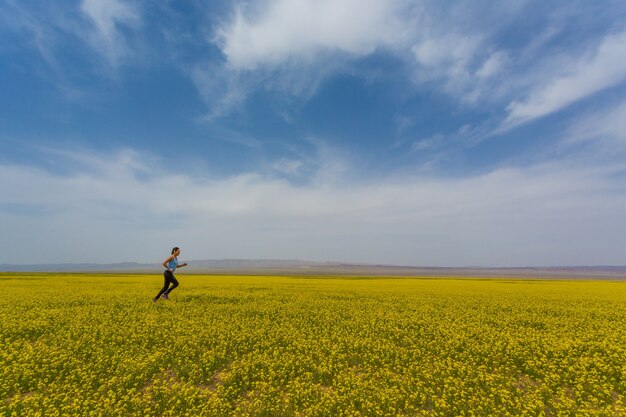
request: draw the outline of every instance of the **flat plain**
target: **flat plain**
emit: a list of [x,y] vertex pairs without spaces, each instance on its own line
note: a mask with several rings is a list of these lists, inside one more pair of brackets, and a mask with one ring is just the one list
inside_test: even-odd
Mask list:
[[181,284],[168,301],[151,302],[163,282],[159,275],[3,273],[0,277],[3,292],[0,301],[0,416],[131,415],[162,416],[353,416],[588,415],[609,416],[626,415],[626,281],[549,280],[512,278],[274,276],[177,275]]

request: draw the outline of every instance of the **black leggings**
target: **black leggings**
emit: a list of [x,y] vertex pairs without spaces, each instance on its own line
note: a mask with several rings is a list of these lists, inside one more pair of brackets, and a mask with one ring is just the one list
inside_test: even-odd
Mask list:
[[[174,275],[171,271],[167,270],[165,270],[163,276],[164,274],[164,285],[155,298],[156,299],[158,299],[161,295],[165,293],[168,294],[178,286],[179,286],[179,283]],[[172,286],[168,289],[170,283],[172,283]]]

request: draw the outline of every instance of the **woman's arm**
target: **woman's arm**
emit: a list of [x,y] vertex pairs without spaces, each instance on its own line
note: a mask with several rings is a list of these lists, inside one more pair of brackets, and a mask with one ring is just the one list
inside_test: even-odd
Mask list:
[[181,268],[179,267],[184,267],[188,265],[187,263],[181,263],[183,264],[179,264],[178,267]]

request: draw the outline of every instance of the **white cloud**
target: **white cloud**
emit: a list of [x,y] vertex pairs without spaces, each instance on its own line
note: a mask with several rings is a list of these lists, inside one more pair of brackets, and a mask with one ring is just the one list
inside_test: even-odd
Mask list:
[[[136,2],[89,0],[68,4],[60,5],[50,2],[35,2],[6,0],[0,7],[0,32],[8,31],[12,35],[5,38],[11,40],[8,50],[22,51],[16,61],[34,68],[33,74],[56,86],[66,99],[75,102],[89,96],[89,83],[82,82],[82,77],[76,75],[83,71],[95,68],[106,74],[126,61],[141,62],[146,47],[139,47],[135,37],[141,28],[142,22],[141,10]],[[20,55],[31,49],[36,50],[47,65],[44,69],[40,67],[40,62]],[[85,48],[81,48],[76,42],[77,39],[83,40]],[[90,62],[93,57],[97,58],[94,63]]]
[[[546,77],[553,76],[552,81],[570,75],[546,70],[546,66],[555,65],[554,53],[548,53],[556,36],[565,28],[569,28],[571,8],[559,5],[551,8],[548,29],[520,44],[501,42],[520,20],[529,19],[536,23],[529,15],[531,8],[527,0],[522,0],[495,5],[491,2],[458,3],[442,5],[436,2],[331,0],[270,0],[259,3],[248,3],[234,10],[232,18],[220,26],[214,40],[225,56],[224,71],[234,92],[212,92],[204,95],[211,106],[218,106],[218,117],[241,107],[252,90],[274,91],[306,100],[314,95],[322,81],[339,72],[357,73],[355,59],[367,56],[378,50],[390,52],[406,65],[405,73],[417,86],[417,90],[436,88],[465,105],[490,105],[501,106],[510,103],[508,124],[561,105],[571,99],[552,98]],[[583,69],[585,59],[569,63],[582,68],[580,76],[590,81],[587,90],[598,89],[604,78],[619,77],[621,64],[611,70],[601,70],[604,61],[615,59],[621,50],[620,40],[608,38],[598,54],[598,72],[594,82]],[[555,90],[571,90],[557,82]],[[535,92],[525,100],[520,100],[529,90]],[[540,6],[534,5],[531,10],[541,10]],[[587,93],[577,85],[582,95]]]
[[273,68],[263,68],[253,71],[234,70],[230,67],[207,63],[195,66],[188,72],[196,88],[208,107],[208,111],[202,120],[210,122],[240,111],[244,111],[246,102],[251,93],[258,91],[278,93],[285,102],[290,103],[285,107],[291,107],[291,100],[295,97],[304,101],[314,95],[322,81],[332,74],[341,71],[343,64],[338,61],[319,67],[314,70],[310,67],[305,68],[292,63]]
[[420,151],[439,147],[443,144],[446,139],[444,135],[441,134],[437,134],[430,137],[416,140],[412,142],[411,149],[413,151]]
[[[524,2],[495,7],[486,4],[478,7],[488,8],[490,13],[480,13],[465,4],[444,9],[435,4],[416,4],[410,1],[358,0],[272,0],[247,8],[237,8],[232,19],[219,28],[215,40],[227,60],[222,72],[227,74],[228,81],[219,85],[230,85],[233,92],[216,89],[204,95],[212,108],[211,113],[220,117],[235,109],[240,109],[250,91],[259,89],[278,92],[306,100],[314,95],[322,81],[339,72],[354,72],[353,61],[379,50],[390,52],[407,64],[407,69],[415,66],[413,79],[417,84],[434,81],[441,83],[444,91],[466,103],[473,104],[484,98],[501,95],[502,85],[499,81],[510,63],[509,53],[495,47],[490,38],[503,22],[519,13]],[[473,25],[466,22],[469,12],[480,21],[488,14],[486,25]],[[214,71],[206,71],[206,78],[212,78]],[[198,87],[205,92],[210,82]],[[495,24],[497,14],[501,20]]]
[[503,68],[509,60],[508,54],[502,51],[498,51],[493,53],[485,60],[480,68],[476,72],[476,76],[480,79],[487,79],[497,75],[501,72]]
[[[461,179],[389,178],[351,185],[328,176],[305,185],[295,185],[286,181],[252,173],[223,178],[202,177],[164,172],[142,155],[127,151],[112,155],[70,153],[65,156],[53,156],[79,167],[64,175],[19,164],[0,165],[2,203],[0,207],[0,222],[3,232],[0,262],[35,262],[147,260],[159,261],[163,251],[175,244],[184,247],[187,259],[234,257],[251,258],[289,258],[425,265],[500,265],[607,264],[623,262],[622,248],[626,245],[626,193],[623,185],[612,177],[620,167],[589,168],[584,166],[556,164],[514,169],[499,169],[487,174]],[[297,164],[285,163],[286,168],[298,169]],[[321,171],[331,163],[319,163]]]
[[438,67],[443,66],[450,67],[453,74],[464,70],[468,63],[474,56],[481,43],[481,39],[476,36],[453,35],[449,34],[441,37],[427,37],[412,48],[418,62],[427,67]]
[[305,101],[314,95],[322,82],[332,75],[345,71],[350,72],[350,61],[367,55],[381,48],[392,48],[404,40],[409,29],[399,12],[407,6],[400,2],[390,2],[382,0],[270,0],[244,8],[236,6],[231,20],[221,25],[216,31],[213,41],[224,54],[225,62],[219,65],[199,65],[191,72],[194,83],[209,106],[209,112],[205,120],[212,121],[236,111],[242,111],[249,95],[256,90],[279,93],[290,105],[293,98]]
[[413,79],[420,86],[426,83],[449,95],[464,105],[473,105],[486,102],[496,103],[507,93],[510,79],[513,75],[515,54],[510,52],[501,40],[502,33],[515,26],[515,22],[523,15],[527,0],[497,3],[479,1],[446,3],[425,1],[415,8],[415,17],[405,17],[407,22],[413,22],[414,29],[408,48],[411,52]]
[[141,14],[139,9],[134,3],[118,0],[83,0],[81,4],[81,12],[91,21],[93,25],[87,36],[87,41],[113,65],[117,65],[122,58],[128,55],[128,44],[125,36],[122,30],[123,27],[134,29],[138,28],[142,22]]
[[272,167],[275,171],[289,175],[299,175],[303,166],[303,162],[299,160],[283,159],[280,159],[272,164]]
[[512,127],[552,113],[562,109],[573,103],[602,90],[622,82],[626,77],[626,31],[620,33],[606,36],[594,52],[583,57],[576,58],[562,66],[558,75],[548,81],[542,86],[533,90],[524,101],[512,101],[508,107],[508,117],[504,123],[504,127]]
[[[504,53],[497,52],[485,57],[485,41],[482,35],[445,33],[439,36],[435,35],[425,35],[411,48],[418,66],[415,72],[418,83],[434,80],[441,81],[445,92],[466,102],[475,102],[479,97],[484,89],[485,82],[491,77],[499,72],[504,61]],[[474,70],[478,65],[479,71]]]
[[242,69],[252,69],[265,64],[278,64],[293,59],[309,60],[319,53],[339,51],[351,55],[365,55],[380,47],[392,44],[402,36],[404,29],[398,16],[398,3],[381,0],[275,0],[267,2],[267,7],[256,15],[237,9],[233,20],[219,31],[218,37],[224,53],[232,67]]
[[579,117],[568,127],[560,146],[567,149],[573,146],[584,144],[584,145],[591,145],[587,152],[593,151],[597,157],[607,158],[611,160],[618,159],[622,159],[626,153],[626,100],[615,105],[603,107],[601,109]]
[[25,8],[19,3],[8,1],[0,9],[0,29],[9,29],[16,32],[21,32],[30,36],[30,40],[29,44],[35,48],[41,55],[44,60],[55,70],[59,65],[54,55],[54,51],[56,42],[56,36],[54,25],[44,21],[39,15],[32,11]]
[[222,67],[210,64],[206,64],[201,66],[197,66],[189,72],[192,80],[201,97],[209,105],[209,110],[203,119],[206,121],[212,121],[227,115],[244,104],[248,94],[248,88],[245,82],[245,78],[236,72],[232,72]]

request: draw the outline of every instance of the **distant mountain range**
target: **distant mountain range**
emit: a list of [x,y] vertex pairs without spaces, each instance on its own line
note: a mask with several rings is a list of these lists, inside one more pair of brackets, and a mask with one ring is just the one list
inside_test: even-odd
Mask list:
[[[0,264],[0,271],[13,272],[80,272],[103,271],[159,271],[163,269],[161,263],[149,263],[123,262],[119,263],[100,264],[96,263],[72,263],[19,265],[15,264]],[[305,262],[293,260],[259,260],[237,259],[222,259],[220,260],[198,260],[186,261],[189,265],[185,267],[185,271],[194,272],[202,271],[203,272],[214,269],[224,269],[226,270],[235,269],[298,268],[306,268],[310,266],[332,265],[328,263],[314,262]]]
[[[267,275],[271,274],[286,275],[319,275],[418,276],[508,277],[587,278],[626,279],[626,266],[574,266],[538,267],[424,267],[332,262],[318,262],[291,260],[220,259],[222,260],[188,260],[189,266],[181,270],[180,273],[211,273],[254,274]],[[160,273],[163,268],[159,263],[122,262],[109,264],[87,263],[35,264],[28,265],[0,264],[0,272],[76,272],[125,273]]]

